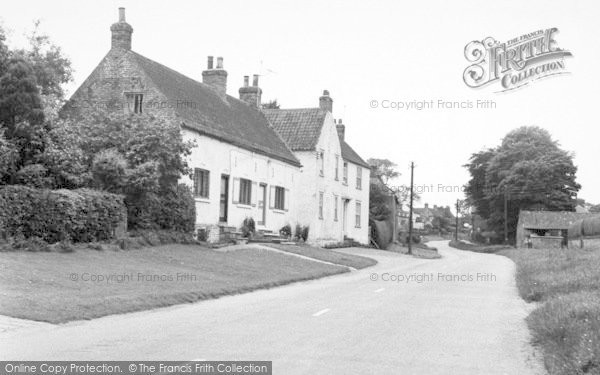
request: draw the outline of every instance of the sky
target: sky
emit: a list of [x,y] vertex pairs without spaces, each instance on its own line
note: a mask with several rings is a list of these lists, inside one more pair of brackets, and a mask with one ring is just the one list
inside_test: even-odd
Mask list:
[[[147,1],[124,0],[94,1],[4,1],[0,11],[0,23],[7,31],[11,46],[22,46],[36,19],[42,20],[41,27],[72,61],[74,80],[67,89],[72,94],[110,49],[110,25],[118,20],[118,7],[125,7],[127,20],[133,27],[133,50],[199,81],[209,55],[222,56],[228,75],[228,94],[237,97],[244,75],[259,74],[264,102],[275,98],[285,108],[317,107],[322,90],[329,90],[333,99],[333,116],[346,124],[346,140],[364,158],[384,158],[395,162],[401,175],[393,184],[403,186],[410,184],[410,163],[415,162],[415,186],[423,198],[417,205],[453,205],[457,198],[463,199],[462,187],[470,178],[464,167],[472,153],[498,145],[507,132],[523,125],[536,125],[547,129],[565,150],[572,152],[578,169],[577,180],[582,186],[578,197],[596,204],[600,203],[600,152],[598,118],[600,75],[600,44],[596,40],[600,1],[584,1],[353,1]],[[571,51],[574,56],[565,60],[567,74],[536,81],[521,89],[497,94],[498,86],[473,89],[463,83],[463,72],[470,63],[465,59],[464,48],[470,41],[492,37],[503,42],[537,30],[558,27],[555,39],[559,47]],[[433,101],[434,107],[419,110],[390,108],[392,103]],[[477,101],[494,101],[494,108],[461,108],[451,103]]]

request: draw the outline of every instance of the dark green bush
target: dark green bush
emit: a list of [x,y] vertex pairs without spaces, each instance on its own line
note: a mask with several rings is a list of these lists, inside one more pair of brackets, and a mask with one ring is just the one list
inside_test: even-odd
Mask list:
[[301,237],[304,242],[306,242],[307,241],[309,233],[309,226],[305,226],[302,228]]
[[125,209],[122,196],[88,189],[68,190],[47,190],[15,185],[0,187],[0,200],[3,204],[0,208],[0,220],[3,224],[1,229],[4,233],[2,237],[15,237],[22,236],[26,238],[38,237],[48,243],[54,243],[62,241],[85,242],[109,239],[113,237],[117,228],[125,219]]
[[252,217],[248,217],[246,218],[245,218],[242,224],[241,230],[243,237],[251,237],[254,235],[255,231],[255,222],[253,218]]
[[183,232],[193,232],[195,224],[195,202],[191,191],[187,185],[183,184],[179,184],[174,190],[165,192],[160,194],[150,193],[143,194],[135,197],[128,196],[125,201],[128,212],[128,228],[132,230],[171,230]]
[[279,232],[281,236],[286,237],[286,238],[291,236],[292,234],[292,230],[290,224],[287,224],[281,228]]

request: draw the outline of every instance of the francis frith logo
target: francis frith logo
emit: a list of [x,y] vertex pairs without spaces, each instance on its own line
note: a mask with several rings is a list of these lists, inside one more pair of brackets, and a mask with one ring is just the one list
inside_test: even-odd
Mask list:
[[491,37],[486,38],[480,41],[473,41],[466,45],[464,52],[466,59],[472,64],[464,70],[463,79],[466,85],[473,88],[478,88],[498,82],[501,87],[497,92],[512,90],[521,87],[539,79],[568,73],[565,66],[565,58],[573,56],[570,51],[559,48],[555,38],[558,31],[557,27],[543,30],[538,30],[512,39],[506,42],[502,43]]

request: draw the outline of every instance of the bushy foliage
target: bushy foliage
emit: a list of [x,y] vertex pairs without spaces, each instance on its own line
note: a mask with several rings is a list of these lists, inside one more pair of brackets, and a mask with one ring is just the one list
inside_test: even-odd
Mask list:
[[193,232],[195,223],[195,203],[191,191],[187,185],[183,184],[178,184],[175,189],[158,194],[151,192],[146,193],[135,196],[127,196],[125,200],[127,206],[128,218],[128,227],[132,229],[152,230],[161,229],[167,230],[167,229],[186,232]]
[[182,231],[193,231],[195,222],[195,205],[191,191],[183,185],[178,185],[179,178],[190,173],[185,157],[190,154],[193,143],[184,141],[179,126],[150,116],[115,114],[92,114],[82,119],[66,121],[65,126],[77,135],[80,147],[84,152],[84,164],[89,166],[95,187],[115,193],[123,194],[128,211],[128,225],[130,229],[170,229]]
[[292,229],[290,224],[286,224],[281,228],[279,232],[281,236],[288,238],[291,237],[292,233]]
[[309,226],[305,226],[302,228],[301,237],[304,242],[308,241],[307,240],[309,235]]
[[557,141],[553,139],[549,132],[542,128],[534,126],[523,126],[508,133],[498,147],[487,149],[473,154],[466,167],[472,177],[464,188],[468,198],[478,213],[485,220],[489,229],[502,234],[504,230],[504,202],[506,197],[508,204],[508,235],[510,239],[515,239],[519,210],[574,211],[576,200],[572,197],[581,187],[576,181],[577,168],[573,162],[573,154],[561,149]]
[[253,218],[252,217],[249,217],[245,218],[242,224],[241,230],[243,237],[244,237],[248,238],[253,236],[255,232],[255,222]]
[[70,240],[77,242],[85,242],[108,239],[112,237],[116,228],[125,218],[125,209],[122,196],[87,189],[71,190],[48,190],[16,185],[0,187],[0,221],[3,225],[4,237],[22,236],[26,239],[37,237],[49,243]]

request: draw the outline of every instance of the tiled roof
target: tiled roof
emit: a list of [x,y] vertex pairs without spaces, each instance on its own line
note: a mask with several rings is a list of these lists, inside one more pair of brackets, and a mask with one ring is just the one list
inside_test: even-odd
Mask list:
[[[316,149],[316,145],[320,136],[327,112],[319,108],[304,108],[300,109],[264,109],[263,111],[276,131],[277,131],[293,151],[312,151]],[[362,166],[366,168],[370,168],[369,164],[364,161],[345,141],[340,139],[342,158],[347,161]]]
[[567,229],[573,222],[590,217],[598,216],[598,214],[590,213],[582,213],[563,211],[527,211],[521,210],[519,217],[519,225],[523,225],[524,229]]
[[208,86],[185,76],[163,65],[153,61],[134,52],[127,52],[132,54],[139,66],[143,70],[162,93],[172,102],[186,102],[190,104],[173,106],[183,121],[184,126],[203,134],[219,139],[245,149],[266,155],[299,167],[299,162],[276,131],[272,128],[262,112],[237,99],[227,95],[221,97]]
[[301,109],[265,109],[263,111],[275,130],[280,134],[290,148],[294,151],[310,151],[315,150],[323,125],[327,112],[319,108],[305,108]]
[[340,139],[341,150],[343,159],[352,163],[362,166],[362,167],[370,169],[370,165],[363,160],[345,141]]

